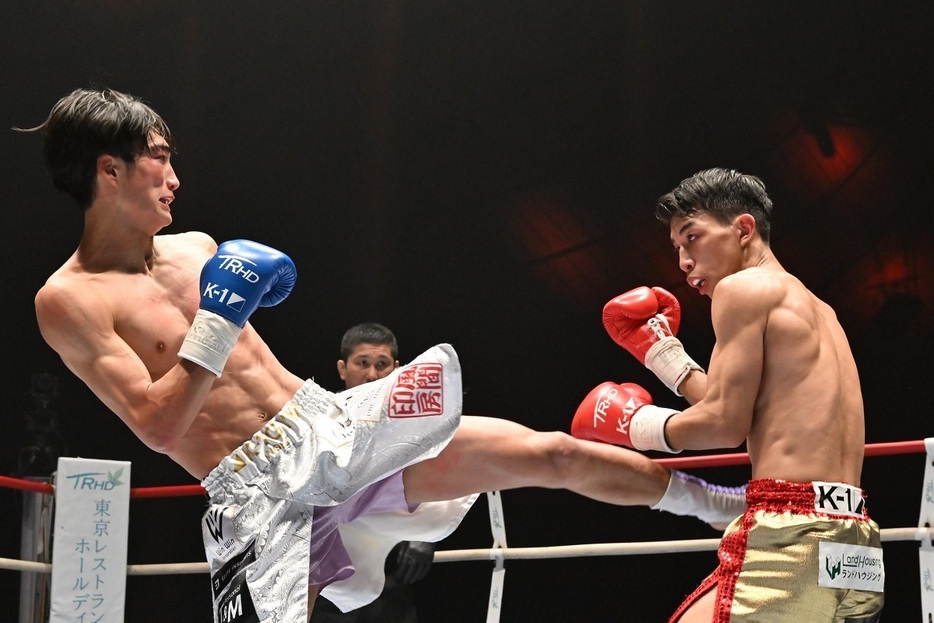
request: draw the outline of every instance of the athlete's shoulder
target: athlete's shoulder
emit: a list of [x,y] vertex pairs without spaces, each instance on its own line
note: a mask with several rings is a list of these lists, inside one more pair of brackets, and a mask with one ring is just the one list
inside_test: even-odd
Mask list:
[[81,265],[74,254],[66,262],[48,277],[36,294],[37,303],[40,299],[51,302],[59,300],[64,297],[79,295],[85,291],[89,273]]
[[183,267],[200,270],[202,266],[217,250],[217,243],[208,235],[202,232],[192,231],[183,233],[156,236],[153,241],[157,262],[161,264],[176,267]]
[[95,285],[91,275],[73,264],[67,264],[51,275],[37,292],[34,298],[35,313],[41,334],[56,350],[66,335],[76,333],[92,325],[96,325],[103,319],[111,317],[106,299]]
[[164,234],[156,236],[154,240],[155,244],[163,248],[193,248],[205,250],[210,253],[214,253],[217,247],[217,243],[211,236],[206,233],[198,231],[190,231],[186,232],[173,234]]
[[717,298],[728,300],[736,300],[743,301],[748,304],[757,301],[764,304],[774,303],[781,299],[789,289],[790,284],[788,280],[791,276],[786,272],[764,267],[749,267],[723,278],[717,286]]

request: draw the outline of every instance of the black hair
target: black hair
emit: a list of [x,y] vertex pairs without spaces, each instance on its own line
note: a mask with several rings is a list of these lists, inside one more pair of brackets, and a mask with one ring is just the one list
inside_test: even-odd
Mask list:
[[668,225],[673,218],[685,217],[700,212],[708,213],[720,223],[727,224],[735,217],[741,214],[748,213],[754,217],[760,235],[764,243],[768,245],[770,238],[772,203],[766,192],[765,184],[756,176],[742,174],[734,170],[719,168],[712,168],[698,173],[682,181],[675,189],[659,198],[654,210],[656,218]]
[[134,96],[106,88],[98,89],[77,89],[59,100],[41,125],[26,129],[14,128],[19,131],[41,133],[44,137],[43,153],[45,162],[55,188],[70,195],[82,209],[87,209],[93,201],[95,190],[95,174],[98,156],[108,153],[129,163],[148,150],[152,132],[159,133],[169,147],[173,148],[171,133],[163,119],[149,106]]
[[381,324],[372,322],[368,322],[355,325],[346,331],[341,341],[340,353],[342,360],[346,361],[356,347],[361,344],[389,345],[393,360],[398,360],[398,345],[395,335],[388,328]]

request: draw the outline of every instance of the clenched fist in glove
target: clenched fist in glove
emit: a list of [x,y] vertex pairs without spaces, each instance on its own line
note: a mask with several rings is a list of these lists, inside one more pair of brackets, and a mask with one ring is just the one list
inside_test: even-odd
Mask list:
[[247,240],[232,240],[221,244],[214,256],[205,263],[200,274],[201,304],[179,351],[179,357],[189,360],[209,370],[217,376],[221,375],[227,360],[251,314],[260,306],[266,307],[278,304],[288,296],[294,286],[297,275],[295,265],[289,257],[280,251],[259,243]]
[[640,386],[632,383],[617,384],[612,382],[604,382],[591,391],[577,409],[572,422],[571,433],[576,438],[599,441],[641,450],[658,450],[673,453],[680,452],[668,446],[664,431],[667,420],[678,411],[653,405],[651,395]]
[[684,350],[683,345],[675,336],[680,325],[680,305],[674,295],[659,287],[650,287],[641,286],[615,297],[606,304],[603,311],[603,323],[611,338],[618,344],[627,350],[664,382],[675,394],[681,396],[678,387],[692,370],[703,370]]

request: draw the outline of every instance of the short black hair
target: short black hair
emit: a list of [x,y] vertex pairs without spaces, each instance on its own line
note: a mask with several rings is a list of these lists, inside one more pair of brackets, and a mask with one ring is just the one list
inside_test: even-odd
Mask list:
[[170,149],[174,148],[171,133],[166,123],[152,108],[136,97],[107,88],[93,89],[76,89],[57,102],[44,122],[37,127],[17,130],[27,132],[38,132],[44,135],[43,155],[55,188],[70,195],[82,209],[87,209],[93,201],[95,190],[95,173],[98,156],[108,153],[130,163],[149,148],[150,135],[154,132],[160,134]]
[[356,347],[361,344],[389,345],[393,360],[398,360],[398,346],[396,338],[392,331],[383,325],[375,322],[366,322],[354,326],[347,330],[343,336],[341,342],[340,352],[342,360],[346,361]]
[[758,231],[764,243],[769,244],[770,238],[772,203],[766,192],[765,185],[761,179],[755,176],[742,174],[734,170],[721,168],[712,168],[697,173],[681,182],[675,189],[659,198],[654,210],[656,218],[668,225],[673,218],[685,217],[700,212],[708,213],[721,223],[726,224],[739,214],[750,213],[755,219]]

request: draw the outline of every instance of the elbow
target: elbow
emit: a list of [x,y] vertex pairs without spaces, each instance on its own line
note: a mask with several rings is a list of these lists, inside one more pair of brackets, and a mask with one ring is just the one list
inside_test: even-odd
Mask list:
[[166,426],[163,419],[154,414],[152,416],[139,420],[139,425],[135,431],[138,437],[146,446],[154,451],[164,454],[170,454],[176,450],[180,445],[182,441],[183,435],[170,426]]
[[738,448],[746,442],[747,436],[745,432],[729,429],[724,431],[723,430],[720,440],[720,447],[725,448],[731,448],[733,449]]
[[163,454],[170,454],[177,449],[180,444],[181,439],[179,436],[167,434],[163,431],[150,431],[139,435],[140,440],[149,448],[154,451]]
[[727,416],[718,419],[712,425],[713,430],[712,433],[717,441],[717,447],[735,449],[743,445],[746,441],[750,431],[749,427],[743,419]]
[[167,455],[171,455],[178,446],[178,442],[175,440],[164,440],[160,439],[158,440],[152,440],[146,444],[148,447],[156,452]]

